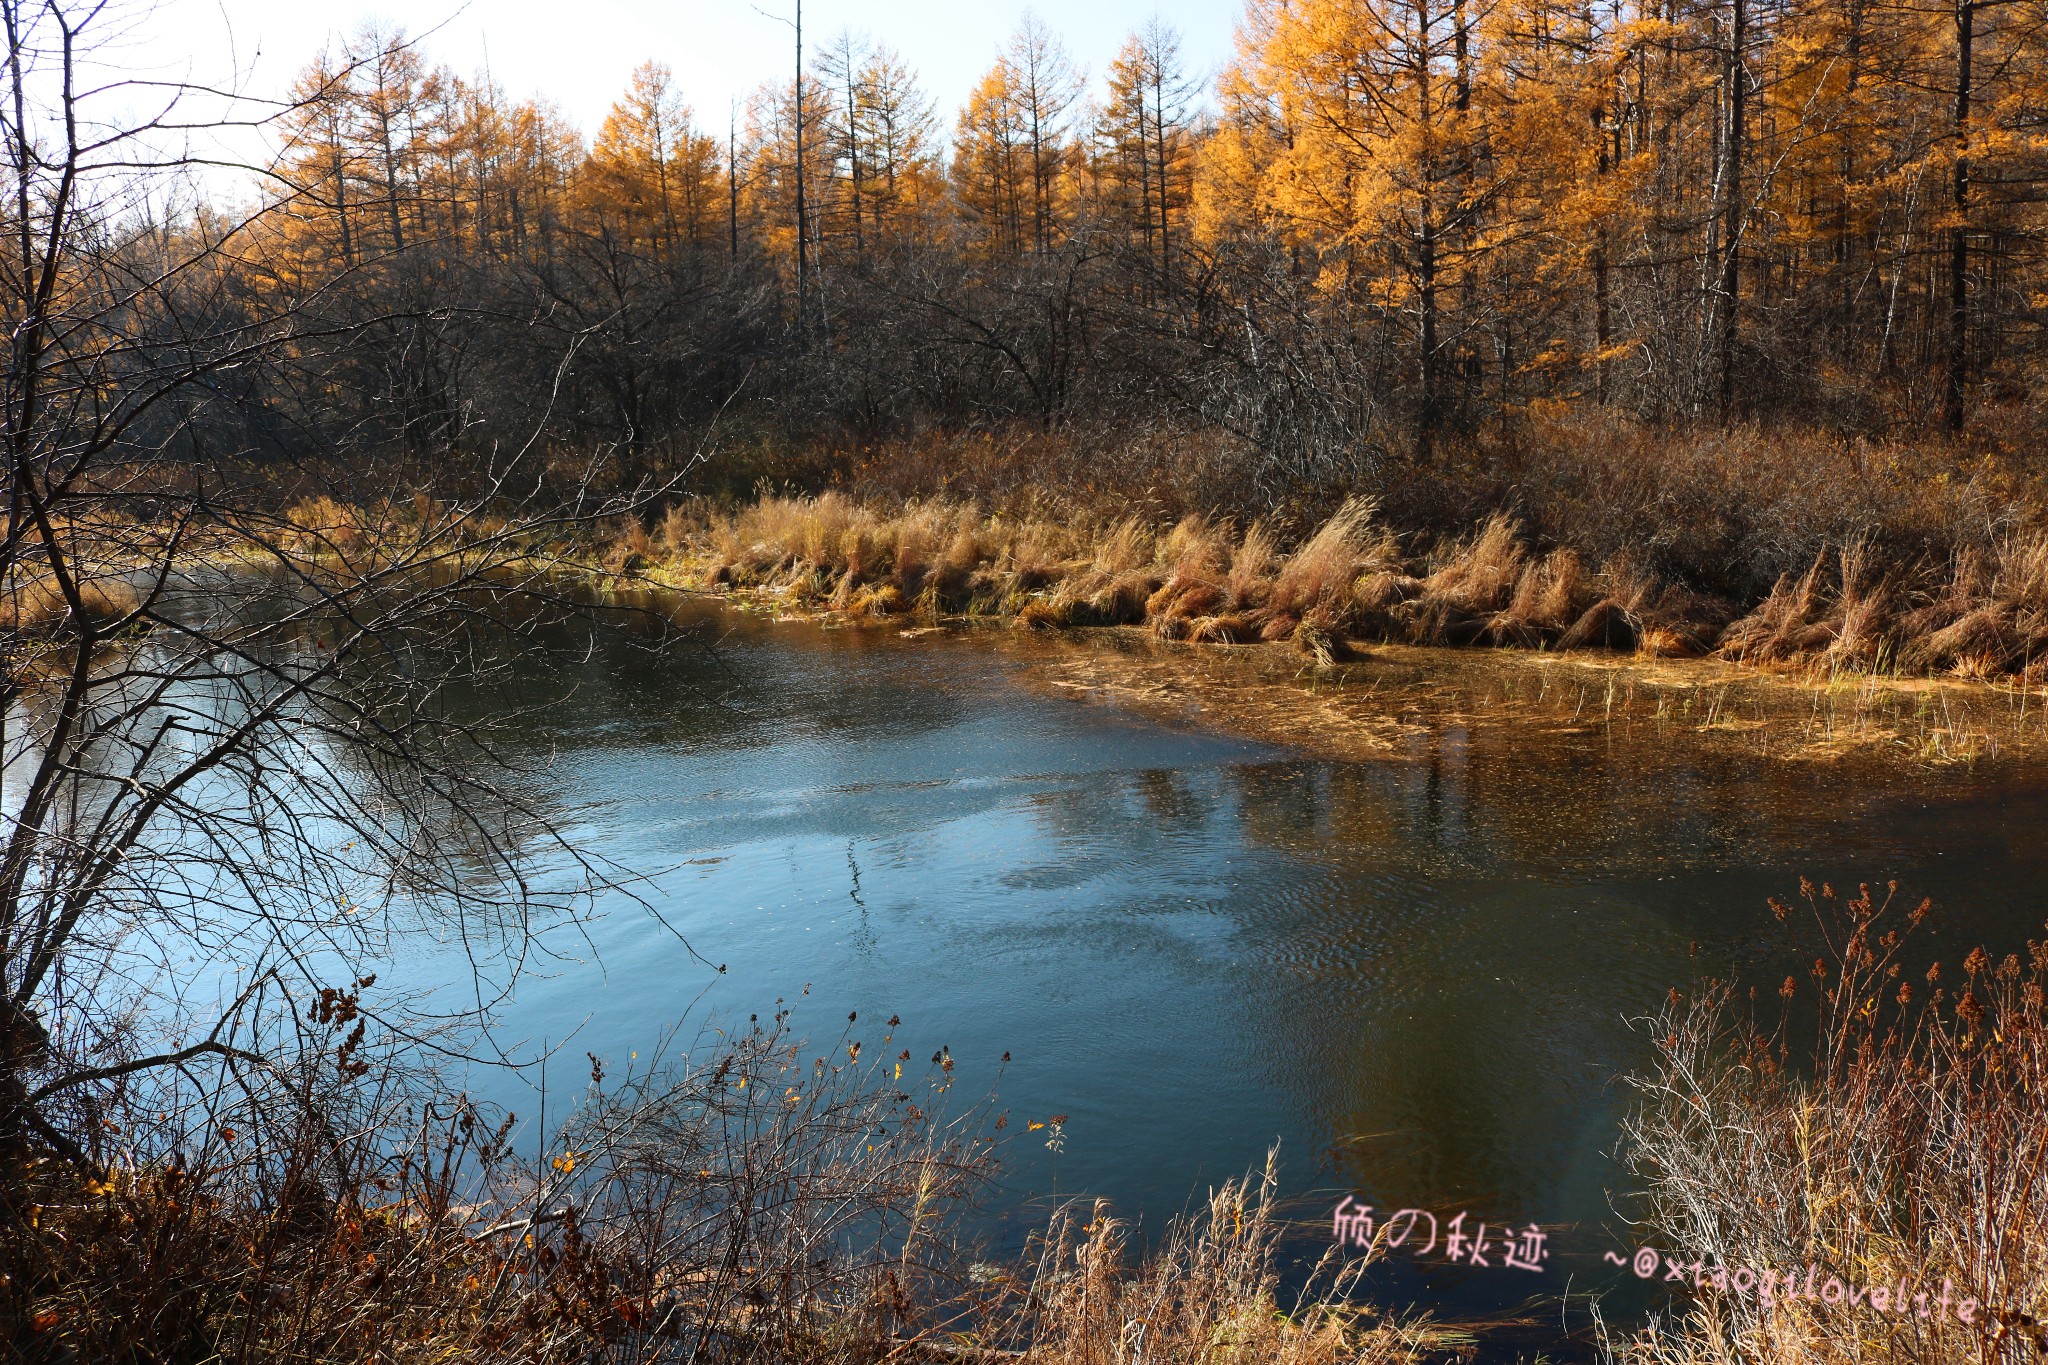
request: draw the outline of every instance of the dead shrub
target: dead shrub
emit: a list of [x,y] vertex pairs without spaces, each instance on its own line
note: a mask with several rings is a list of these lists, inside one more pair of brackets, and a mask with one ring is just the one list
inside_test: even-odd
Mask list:
[[[1625,1159],[1646,1188],[1644,1241],[1709,1269],[1692,1277],[1691,1300],[1668,1321],[1616,1344],[1619,1365],[1853,1365],[2030,1360],[2048,1349],[2040,1321],[2048,1300],[2048,1108],[2048,942],[1996,963],[1980,947],[1957,967],[1909,965],[1905,948],[1931,908],[1925,901],[1909,912],[1865,887],[1852,897],[1803,883],[1800,900],[1774,909],[1813,917],[1827,954],[1779,988],[1776,1008],[1717,983],[1673,1002],[1654,1024],[1659,1061],[1638,1080],[1639,1108],[1626,1127]],[[1713,1269],[1791,1272],[1810,1265],[1850,1286],[1904,1286],[1924,1309],[1941,1287],[1950,1306],[1938,1311],[1737,1292]],[[1961,1321],[1952,1305],[1974,1299],[1974,1324]]]
[[1594,603],[1561,636],[1557,643],[1560,649],[1596,648],[1609,649],[1630,649],[1635,647],[1639,634],[1635,620],[1624,604],[1610,596]]
[[1046,599],[1035,599],[1024,604],[1015,614],[1014,625],[1019,628],[1031,629],[1064,628],[1069,624],[1067,607]]
[[1785,661],[1807,650],[1832,644],[1837,631],[1819,618],[1822,602],[1820,588],[1825,558],[1817,558],[1799,577],[1782,576],[1764,601],[1753,612],[1731,624],[1718,645],[1723,656],[1740,662],[1769,663]]
[[1232,554],[1227,582],[1227,598],[1235,610],[1250,610],[1265,605],[1272,592],[1276,572],[1280,562],[1276,542],[1264,522],[1254,520]]

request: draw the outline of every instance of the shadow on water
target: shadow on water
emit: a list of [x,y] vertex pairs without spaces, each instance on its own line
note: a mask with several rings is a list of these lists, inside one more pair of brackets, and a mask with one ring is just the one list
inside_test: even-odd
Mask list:
[[[623,1056],[694,1010],[729,1019],[791,1001],[797,1026],[831,1034],[850,1011],[903,1017],[900,1037],[917,1053],[948,1046],[965,1085],[997,1084],[1011,1117],[1006,1179],[984,1230],[1011,1249],[1056,1198],[1102,1194],[1152,1228],[1207,1187],[1257,1164],[1276,1140],[1306,1253],[1327,1245],[1329,1211],[1347,1194],[1375,1207],[1545,1231],[1549,1254],[1541,1273],[1395,1251],[1373,1281],[1385,1301],[1453,1318],[1526,1317],[1531,1341],[1558,1338],[1559,1294],[1612,1287],[1622,1317],[1658,1303],[1602,1255],[1633,1249],[1613,1146],[1629,1094],[1618,1078],[1647,1058],[1646,1039],[1629,1024],[1705,973],[1773,983],[1813,954],[1807,927],[1768,911],[1805,876],[1846,886],[1897,878],[1901,897],[1932,896],[1942,913],[1927,950],[2016,946],[2043,922],[2048,785],[2020,759],[1935,769],[1868,755],[1795,763],[1660,726],[1536,725],[1519,716],[1391,705],[1369,748],[1341,757],[1164,721],[1059,682],[1073,650],[991,632],[928,636],[766,622],[689,608],[693,641],[655,652],[631,632],[605,632],[532,668],[529,697],[476,694],[451,705],[543,703],[520,727],[586,845],[650,877],[638,890],[721,976],[690,956],[661,925],[621,904],[518,990],[501,1029],[509,1041]],[[495,1073],[478,1081],[509,1107],[530,1113],[528,1081]],[[1061,1152],[1028,1124],[1066,1114]]]

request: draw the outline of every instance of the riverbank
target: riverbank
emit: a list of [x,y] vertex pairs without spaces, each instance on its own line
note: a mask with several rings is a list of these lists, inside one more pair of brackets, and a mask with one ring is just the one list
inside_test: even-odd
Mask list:
[[1174,524],[1009,517],[961,504],[913,504],[890,513],[829,494],[816,499],[769,499],[732,513],[679,508],[656,531],[631,526],[604,551],[610,590],[709,592],[735,610],[909,632],[1008,627],[1033,640],[1048,686],[1336,756],[1384,755],[1420,729],[1478,717],[1573,731],[1619,724],[1688,732],[1707,743],[1812,760],[1874,749],[1925,762],[1966,761],[2035,749],[2048,740],[2048,538],[2012,541],[1995,564],[1977,559],[1914,589],[1859,548],[1835,554],[1748,607],[1662,584],[1626,566],[1595,569],[1568,548],[1537,552],[1512,520],[1495,516],[1468,537],[1412,558],[1364,502],[1351,502],[1289,551],[1267,530],[1190,517]]
[[1862,542],[1833,548],[1752,602],[1712,595],[1659,575],[1623,553],[1600,562],[1570,546],[1539,546],[1513,517],[1497,513],[1464,535],[1421,546],[1378,519],[1371,503],[1358,498],[1291,543],[1269,526],[1192,516],[1161,526],[1137,517],[1017,517],[945,501],[876,507],[831,492],[815,498],[767,498],[735,511],[673,508],[658,529],[632,524],[604,552],[611,574],[692,590],[768,593],[796,609],[934,623],[951,618],[999,619],[1032,630],[1137,625],[1166,640],[1214,644],[1283,643],[1326,667],[1377,644],[1498,648],[1665,659],[1713,659],[1813,677],[1948,678],[2048,685],[2048,534],[2015,535],[1944,564],[1886,562]]

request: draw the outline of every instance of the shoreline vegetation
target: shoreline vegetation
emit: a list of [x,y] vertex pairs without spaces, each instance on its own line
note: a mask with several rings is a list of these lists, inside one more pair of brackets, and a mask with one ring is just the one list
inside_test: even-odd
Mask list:
[[[1591,521],[1490,511],[1462,529],[1400,530],[1366,498],[1345,499],[1331,513],[1239,521],[1221,514],[1111,510],[1089,495],[1009,503],[903,494],[881,479],[859,494],[833,489],[809,496],[761,491],[751,503],[685,502],[648,521],[628,520],[590,552],[609,588],[695,591],[776,615],[920,630],[973,623],[1108,644],[1069,656],[1067,685],[1178,712],[1199,694],[1206,720],[1337,752],[1383,752],[1402,725],[1390,699],[1366,710],[1329,705],[1331,687],[1430,670],[1470,673],[1448,650],[1538,675],[1479,681],[1466,691],[1531,713],[1532,694],[1563,697],[1575,722],[1592,709],[1683,718],[1701,733],[1755,737],[1766,751],[1819,757],[1883,745],[1928,761],[1968,760],[2037,744],[2048,703],[2048,537],[2016,503],[1972,523],[1978,494],[1950,492],[1945,513],[1899,511],[1835,538],[1811,533],[1771,552],[1683,525],[1640,525],[1596,551],[1565,542],[1597,543]],[[1245,684],[1248,673],[1310,689],[1313,705]],[[1641,548],[1684,533],[1704,542],[1682,554]]]
[[[1615,1365],[1729,1365],[1760,1360],[1805,1365],[2034,1361],[2048,1351],[2048,940],[1996,959],[1979,945],[1958,964],[1918,956],[1915,936],[1934,907],[1901,899],[1897,883],[1848,891],[1802,881],[1799,896],[1770,902],[1778,917],[1811,920],[1825,949],[1806,972],[1787,976],[1774,995],[1710,980],[1688,996],[1674,990],[1654,1024],[1658,1059],[1631,1081],[1639,1100],[1622,1138],[1622,1158],[1645,1191],[1642,1239],[1683,1248],[1693,1300],[1681,1312],[1606,1343]],[[1739,1292],[1733,1272],[1750,1265],[1798,1265],[1849,1284],[1896,1287],[1897,1303]],[[1950,1301],[1971,1301],[1971,1311],[1944,1316]]]
[[1568,545],[1543,548],[1514,515],[1495,512],[1462,536],[1404,537],[1379,519],[1372,501],[1353,497],[1307,532],[1288,538],[1269,524],[1191,514],[1161,525],[1141,516],[1008,515],[959,501],[872,503],[830,491],[814,497],[767,496],[731,512],[689,505],[671,509],[656,530],[634,522],[603,553],[608,573],[688,589],[773,593],[792,606],[861,618],[992,618],[1035,629],[1139,625],[1168,640],[1222,644],[1283,643],[1327,665],[1376,644],[1600,651],[1658,659],[1710,658],[1782,670],[2048,683],[2048,532],[2012,532],[1939,563],[1894,561],[1864,539],[1826,548],[1750,601],[1693,589],[1643,566],[1624,551],[1602,561]]

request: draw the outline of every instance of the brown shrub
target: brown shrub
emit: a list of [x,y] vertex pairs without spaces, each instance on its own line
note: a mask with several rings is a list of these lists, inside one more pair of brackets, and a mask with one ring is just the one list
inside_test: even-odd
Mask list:
[[1634,648],[1640,634],[1632,615],[1623,603],[1611,597],[1602,599],[1591,606],[1562,635],[1557,643],[1560,649],[1594,648],[1625,649]]
[[1263,522],[1254,521],[1232,554],[1227,583],[1227,597],[1234,609],[1247,610],[1263,606],[1271,595],[1274,578],[1280,562],[1275,540]]
[[1719,648],[1724,657],[1742,662],[1767,663],[1784,661],[1815,645],[1824,646],[1834,640],[1836,632],[1818,619],[1822,605],[1821,578],[1826,559],[1818,557],[1797,579],[1783,575],[1763,602],[1749,614],[1734,622],[1723,634]]
[[853,596],[844,610],[854,617],[885,616],[898,613],[905,609],[906,599],[904,593],[893,581],[862,586]]
[[1300,622],[1300,618],[1284,613],[1277,613],[1269,616],[1259,631],[1259,639],[1266,642],[1291,640]]
[[[1640,1106],[1626,1128],[1625,1159],[1646,1190],[1643,1242],[1708,1272],[1687,1276],[1690,1301],[1664,1323],[1614,1345],[1617,1365],[1933,1365],[1937,1362],[2021,1362],[2048,1351],[2040,1319],[2048,1300],[2048,1011],[2048,944],[2027,944],[2031,966],[2013,954],[1997,965],[1979,948],[1956,970],[1907,962],[1905,948],[1930,906],[1907,911],[1865,888],[1849,899],[1807,885],[1799,909],[1817,919],[1828,955],[1780,987],[1781,1013],[1720,984],[1674,1001],[1654,1026],[1659,1062],[1637,1080]],[[1852,1287],[1904,1286],[1927,1309],[1944,1284],[1954,1290],[1944,1311],[1736,1291],[1740,1270],[1792,1273],[1809,1266]],[[1962,1322],[1953,1306],[1968,1298],[1974,1323]]]

